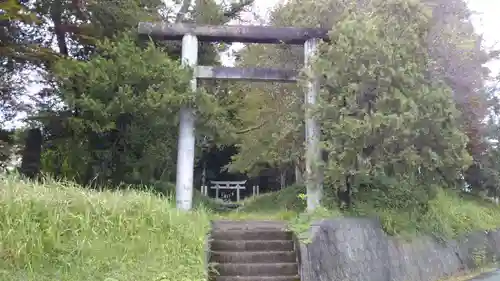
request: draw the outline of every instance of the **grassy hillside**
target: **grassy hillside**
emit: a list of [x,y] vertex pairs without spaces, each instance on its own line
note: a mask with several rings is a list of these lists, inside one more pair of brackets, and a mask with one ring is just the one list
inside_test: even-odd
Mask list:
[[38,184],[23,182],[14,177],[0,178],[0,281],[93,281],[97,280],[118,281],[204,281],[204,245],[210,219],[219,218],[246,219],[283,219],[289,221],[292,229],[297,232],[307,229],[311,221],[319,218],[341,216],[379,216],[389,234],[428,233],[450,237],[472,230],[496,228],[500,226],[500,210],[497,206],[475,198],[465,198],[457,193],[440,191],[425,213],[414,213],[377,207],[367,201],[347,213],[335,208],[333,197],[327,194],[325,202],[326,207],[313,214],[304,214],[305,203],[302,195],[305,191],[303,187],[293,186],[275,193],[266,194],[244,201],[240,211],[217,213],[209,210],[217,208],[217,204],[199,194],[195,195],[196,209],[190,213],[178,212],[171,198],[138,191],[102,192],[86,190],[67,183],[49,182]]
[[123,192],[97,192],[87,191],[71,185],[53,182],[42,184],[24,183],[14,178],[2,178],[0,182],[0,280],[5,281],[50,281],[120,280],[127,281],[146,281],[157,280],[194,281],[203,280],[204,264],[204,242],[209,223],[208,213],[202,210],[186,213],[177,212],[171,200],[146,193],[129,191]]
[[333,194],[325,194],[323,202],[326,209],[320,209],[316,214],[303,214],[305,207],[305,200],[300,198],[305,192],[305,188],[301,186],[292,186],[278,192],[263,195],[245,200],[239,211],[232,215],[233,217],[250,215],[254,213],[263,213],[290,220],[293,228],[298,231],[307,229],[310,221],[326,217],[351,216],[368,216],[380,218],[386,232],[392,235],[400,235],[411,237],[421,234],[428,234],[447,239],[475,230],[486,230],[500,227],[500,208],[489,201],[472,196],[451,191],[439,190],[435,199],[431,201],[426,212],[411,212],[406,210],[386,208],[375,205],[369,197],[365,200],[357,203],[353,209],[347,212],[337,209]]

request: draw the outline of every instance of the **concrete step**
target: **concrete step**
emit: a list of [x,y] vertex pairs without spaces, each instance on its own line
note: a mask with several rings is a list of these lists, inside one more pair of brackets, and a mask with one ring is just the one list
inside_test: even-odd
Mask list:
[[215,268],[219,274],[219,276],[296,276],[298,273],[298,267],[296,263],[249,263],[251,264],[243,263],[224,263],[220,264],[214,264]]
[[217,276],[213,279],[216,281],[300,281],[300,277],[298,276]]
[[296,255],[294,251],[279,251],[257,252],[211,252],[211,262],[224,263],[292,263],[296,262]]
[[217,230],[225,231],[230,230],[278,230],[287,231],[287,225],[284,221],[262,220],[245,220],[241,221],[229,220],[219,220],[215,221],[212,221],[212,227],[214,231]]
[[210,250],[213,251],[239,252],[244,251],[294,251],[294,241],[288,240],[232,240],[228,241],[218,240],[213,240],[211,243]]
[[227,230],[223,231],[219,230],[212,231],[212,239],[217,240],[293,240],[293,233],[289,231],[284,231],[279,229],[277,230]]

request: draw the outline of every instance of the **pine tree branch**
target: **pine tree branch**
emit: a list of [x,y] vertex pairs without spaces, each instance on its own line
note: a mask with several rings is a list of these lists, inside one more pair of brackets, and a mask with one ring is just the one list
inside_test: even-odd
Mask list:
[[183,0],[182,6],[181,7],[179,11],[176,16],[175,22],[178,23],[179,23],[185,20],[186,15],[189,9],[191,2],[190,0]]
[[260,124],[259,125],[244,129],[236,132],[236,134],[243,134],[260,129],[261,128],[266,124],[269,122],[267,121],[265,121]]
[[255,0],[241,0],[241,2],[237,3],[233,3],[230,8],[226,11],[225,11],[223,15],[228,18],[233,18],[238,14],[246,7],[253,4]]

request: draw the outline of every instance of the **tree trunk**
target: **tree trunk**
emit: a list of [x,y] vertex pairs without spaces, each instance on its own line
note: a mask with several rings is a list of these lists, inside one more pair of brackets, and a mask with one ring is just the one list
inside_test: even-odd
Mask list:
[[[127,176],[129,176],[127,166],[125,162],[127,159],[128,148],[126,142],[126,136],[128,128],[131,123],[133,118],[131,114],[127,113],[123,113],[118,116],[116,123],[116,129],[112,130],[108,136],[111,137],[107,140],[111,146],[112,158],[111,160],[112,164],[111,179],[114,186],[117,186],[123,182],[126,182]],[[155,178],[148,178],[147,181],[151,181]],[[139,151],[136,152],[139,154]],[[149,175],[151,177],[153,176]]]
[[280,168],[280,189],[284,189],[286,186],[286,168],[282,168],[281,170]]
[[42,143],[43,142],[42,133],[40,129],[36,128],[37,129],[29,129],[25,142],[25,146],[22,155],[22,161],[20,169],[20,173],[31,179],[35,178],[39,175],[41,167],[41,163]]
[[51,14],[52,20],[54,24],[54,32],[56,36],[56,39],[59,50],[60,53],[65,56],[68,56],[68,49],[66,41],[66,36],[65,32],[62,28],[62,24],[63,24],[62,20],[63,6],[63,2],[60,0],[55,0],[51,8]]
[[299,185],[303,185],[304,184],[304,180],[302,171],[299,165],[299,163],[295,163],[294,167],[295,171],[295,183]]
[[99,159],[96,153],[97,147],[98,142],[100,141],[97,133],[93,132],[92,129],[88,129],[86,133],[87,133],[88,141],[87,150],[88,148],[89,158],[87,164],[86,170],[84,174],[83,184],[87,186],[95,185],[97,186],[98,179],[97,178],[95,168],[97,162],[98,164]]

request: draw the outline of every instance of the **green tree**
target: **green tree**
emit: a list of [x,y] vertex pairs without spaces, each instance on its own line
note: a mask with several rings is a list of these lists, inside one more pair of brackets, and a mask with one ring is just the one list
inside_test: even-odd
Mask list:
[[[181,105],[188,104],[195,105],[202,120],[208,119],[204,112],[213,113],[213,98],[204,92],[190,93],[189,86],[191,72],[181,68],[178,60],[171,59],[161,47],[156,47],[151,43],[144,49],[138,46],[133,37],[123,35],[110,40],[105,40],[98,46],[99,52],[87,61],[81,61],[70,59],[60,61],[56,67],[56,77],[60,83],[61,98],[68,106],[79,108],[79,115],[70,117],[68,124],[74,135],[84,137],[64,139],[52,149],[47,149],[44,158],[44,170],[60,174],[65,177],[88,183],[92,182],[101,185],[117,185],[123,182],[139,182],[169,178],[175,170],[174,158],[176,149],[177,113]],[[62,170],[54,171],[59,168],[51,163],[64,163]],[[64,158],[62,162],[56,158]],[[74,174],[78,170],[82,174]]]
[[478,195],[493,197],[498,200],[500,188],[500,152],[498,144],[500,140],[500,125],[498,117],[500,107],[499,106],[498,94],[500,77],[495,77],[488,86],[485,92],[488,94],[488,117],[486,123],[486,128],[485,132],[482,136],[482,149],[479,154],[475,155],[473,164],[467,171],[466,176],[468,180],[468,186],[472,192]]
[[[455,6],[455,10],[448,14],[442,11],[452,4],[444,1],[438,8],[427,1],[423,6],[414,1],[355,1],[322,0],[313,2],[291,1],[275,10],[271,18],[271,24],[279,26],[297,26],[333,28],[331,34],[333,43],[320,54],[320,74],[326,77],[324,86],[328,93],[323,95],[323,103],[318,113],[322,120],[324,148],[329,152],[326,179],[337,189],[341,190],[347,187],[367,187],[369,182],[382,181],[386,187],[390,181],[396,182],[397,177],[408,177],[409,189],[426,187],[421,181],[425,179],[448,186],[456,186],[463,170],[470,162],[469,155],[463,149],[463,142],[468,140],[459,129],[466,131],[467,119],[480,124],[482,106],[485,100],[480,91],[484,74],[480,67],[488,55],[477,47],[481,39],[474,33],[468,20],[466,6]],[[233,164],[240,167],[242,157],[256,151],[269,156],[268,163],[274,163],[278,158],[291,160],[302,159],[289,152],[300,152],[292,143],[300,147],[303,136],[302,113],[303,96],[301,87],[267,86],[251,87],[256,91],[260,91],[265,100],[260,107],[251,107],[253,90],[243,95],[243,104],[249,105],[241,116],[251,116],[243,127],[258,126],[266,116],[260,112],[275,112],[267,127],[258,127],[263,132],[276,132],[261,135],[260,141],[252,141],[253,131],[238,139],[241,144],[240,153]],[[287,68],[302,68],[303,52],[302,47],[280,46],[250,46],[241,52],[242,65],[254,64]],[[461,72],[452,79],[468,75],[478,90],[468,91],[467,85],[450,84],[449,79],[460,65]],[[271,101],[270,93],[286,93],[287,98],[294,97],[286,103],[298,105],[284,110]],[[277,128],[300,128],[294,137],[278,134]],[[447,64],[439,57],[444,49],[454,54]],[[285,142],[290,149],[282,149],[279,156],[275,147],[268,144]],[[288,121],[287,125],[273,126],[281,118]],[[469,107],[475,114],[459,114],[456,108],[463,112]],[[422,194],[426,198],[433,195],[424,188]],[[477,100],[477,107],[472,107],[471,99]],[[407,13],[410,6],[415,15]],[[407,31],[408,22],[414,23]],[[385,8],[396,14],[389,15]],[[406,41],[397,39],[400,34]],[[467,94],[469,98],[460,98]],[[450,17],[454,19],[449,25]]]
[[394,194],[396,188],[403,188],[406,194],[413,194],[413,198],[405,197],[402,206],[426,203],[432,196],[432,188],[436,186],[456,187],[461,173],[470,165],[471,159],[466,149],[467,137],[461,132],[457,119],[460,115],[455,107],[450,89],[443,83],[435,79],[428,79],[427,72],[429,64],[434,63],[427,51],[425,40],[428,32],[428,12],[423,5],[409,1],[375,1],[363,10],[346,9],[330,33],[331,43],[325,44],[317,61],[316,70],[321,77],[325,77],[320,113],[325,150],[329,153],[326,165],[326,182],[336,188],[350,193],[363,189],[369,191],[376,190]]
[[[56,1],[20,2],[23,10],[36,11],[37,20],[20,26],[9,18],[8,24],[13,28],[4,35],[11,39],[5,50],[9,61],[14,62],[20,73],[29,69],[36,71],[43,76],[44,89],[33,96],[35,107],[28,114],[29,126],[39,130],[43,128],[44,152],[42,159],[43,171],[50,172],[57,176],[73,178],[85,183],[96,181],[102,183],[110,181],[115,184],[121,181],[130,180],[146,182],[153,178],[164,177],[172,179],[173,161],[158,166],[153,174],[150,168],[140,168],[144,177],[121,172],[129,158],[146,163],[151,160],[146,157],[137,160],[140,155],[154,155],[158,158],[175,159],[168,151],[175,142],[177,117],[168,115],[176,107],[171,107],[165,114],[171,117],[160,125],[155,118],[135,112],[125,112],[113,120],[108,120],[112,125],[100,127],[102,120],[92,118],[104,118],[98,115],[89,116],[89,103],[107,107],[111,95],[121,95],[125,98],[127,91],[135,91],[137,96],[146,95],[145,85],[131,84],[120,76],[122,72],[116,69],[115,76],[109,78],[109,85],[101,81],[101,88],[91,90],[105,92],[109,99],[102,99],[87,92],[89,86],[78,79],[88,74],[80,73],[83,67],[105,67],[95,63],[97,58],[104,58],[110,44],[104,40],[124,40],[122,35],[136,29],[138,22],[145,21],[195,22],[216,24],[228,22],[254,1],[247,0],[218,3],[211,1],[184,1],[179,11],[159,0],[132,0],[107,2],[97,1]],[[125,136],[129,136],[131,130],[138,134],[147,134],[151,129],[145,128],[154,128],[155,132],[162,131],[172,136],[149,134],[152,138],[158,138],[158,143],[153,147],[134,146],[126,151],[118,146]],[[202,44],[200,51],[200,63],[217,64],[219,51],[224,45]],[[5,85],[13,86],[8,96],[13,115],[20,112],[24,108],[11,106],[24,91],[24,86],[15,84],[4,75]],[[154,43],[174,61],[180,57],[180,42]],[[129,39],[137,45],[138,50],[152,48],[134,37]],[[24,155],[34,155],[42,143],[27,147]],[[118,64],[125,65],[125,56]],[[83,62],[76,71],[74,65]],[[11,69],[5,69],[7,74],[12,75]],[[202,129],[212,124],[201,124]],[[124,83],[121,88],[117,86],[118,82]],[[146,75],[137,71],[136,76]],[[57,48],[50,49],[54,42]],[[203,118],[209,123],[212,118]],[[213,116],[219,112],[211,110]],[[167,74],[165,81],[171,81]],[[200,131],[208,134],[211,130]],[[104,70],[96,68],[96,73]],[[134,90],[126,90],[127,85]],[[179,98],[183,94],[180,88]],[[200,103],[208,104],[209,100]],[[162,129],[155,129],[161,125]]]
[[[233,139],[237,144],[239,153],[234,156],[232,162],[229,166],[231,170],[257,173],[264,167],[268,165],[279,168],[283,171],[293,168],[297,182],[302,183],[304,170],[304,133],[303,90],[301,85],[295,84],[271,83],[239,83],[231,86],[231,92],[235,97],[235,118],[231,119],[236,133]],[[262,45],[251,45],[239,53],[237,64],[242,67],[279,67],[291,69],[301,69],[303,65],[302,49],[292,46],[282,45],[278,47]]]

